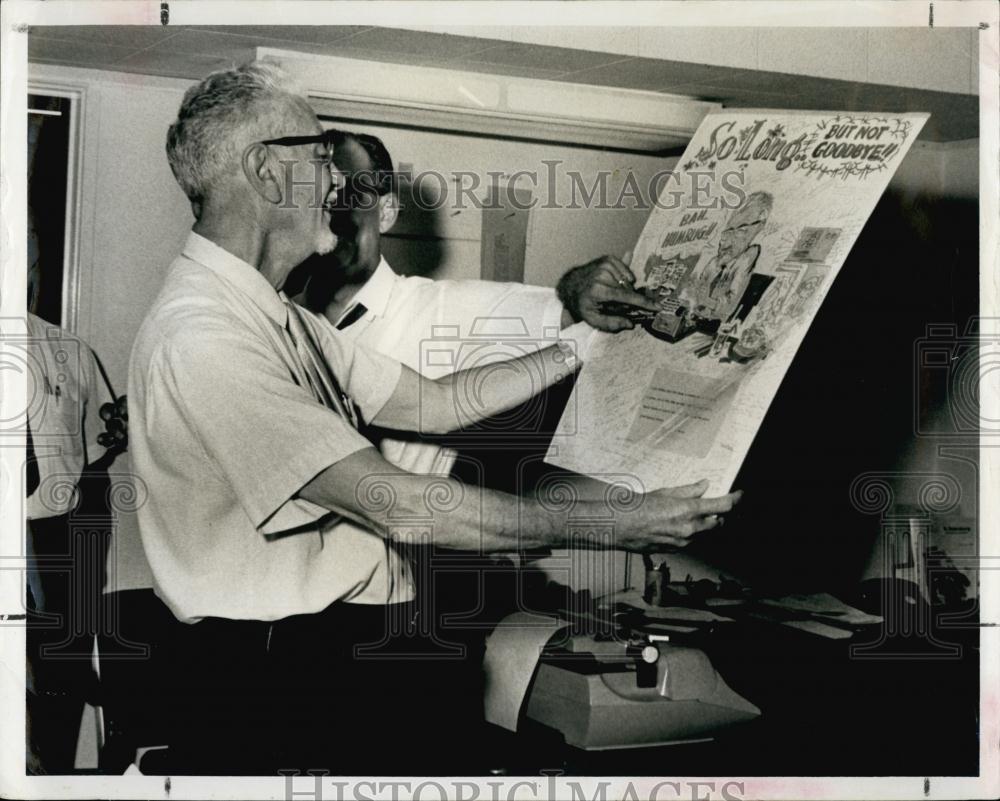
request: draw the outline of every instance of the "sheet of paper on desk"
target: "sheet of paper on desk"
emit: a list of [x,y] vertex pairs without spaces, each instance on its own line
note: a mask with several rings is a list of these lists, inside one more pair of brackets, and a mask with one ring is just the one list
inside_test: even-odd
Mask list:
[[639,284],[662,308],[654,320],[619,335],[597,334],[545,460],[593,478],[624,473],[636,476],[647,490],[709,478],[709,494],[728,492],[775,393],[832,282],[875,205],[929,115],[739,110],[713,112],[702,122],[663,190],[635,247],[631,266]]
[[791,620],[781,622],[782,625],[829,639],[841,640],[842,639],[850,639],[853,635],[851,631],[833,626],[828,625],[812,620]]
[[829,593],[818,593],[807,595],[796,594],[774,599],[763,599],[758,603],[791,611],[807,612],[819,618],[825,618],[832,622],[850,626],[877,624],[883,622],[883,618],[879,616],[870,614],[849,605]]
[[851,639],[855,634],[850,629],[830,624],[806,617],[787,617],[787,611],[761,606],[747,612],[747,617],[754,620],[764,621],[779,626],[784,626],[829,639]]
[[655,634],[659,633],[668,634],[674,633],[683,634],[691,634],[699,631],[699,627],[664,623],[647,623],[642,628],[642,633],[647,634]]
[[568,624],[552,617],[545,617],[525,612],[517,612],[503,619],[487,638],[484,665],[485,686],[484,709],[486,721],[516,732],[521,708],[543,648],[558,632],[566,628]]
[[646,617],[652,619],[660,618],[674,620],[683,620],[698,623],[721,622],[731,622],[732,618],[722,616],[705,609],[686,607],[648,607],[643,610]]

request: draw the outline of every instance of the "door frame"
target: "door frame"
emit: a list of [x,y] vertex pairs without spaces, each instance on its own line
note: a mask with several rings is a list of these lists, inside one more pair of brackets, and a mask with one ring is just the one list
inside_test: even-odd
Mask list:
[[44,95],[68,99],[70,103],[69,148],[67,164],[62,296],[61,303],[61,327],[76,334],[79,318],[81,272],[80,265],[80,252],[81,230],[80,221],[82,204],[83,130],[81,123],[85,113],[87,89],[81,85],[43,80],[28,80],[27,94]]

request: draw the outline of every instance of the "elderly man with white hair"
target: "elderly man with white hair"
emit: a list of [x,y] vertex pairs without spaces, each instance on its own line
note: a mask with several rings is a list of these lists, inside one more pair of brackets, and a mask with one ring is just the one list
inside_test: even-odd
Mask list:
[[[196,210],[196,223],[137,336],[129,369],[132,452],[137,477],[149,496],[138,512],[141,536],[159,594],[177,618],[192,625],[178,639],[176,673],[194,702],[171,771],[268,774],[283,768],[317,768],[344,774],[437,771],[461,732],[430,725],[426,716],[445,712],[435,693],[409,683],[405,664],[386,655],[397,638],[412,644],[413,580],[397,545],[430,540],[445,546],[490,551],[562,545],[567,541],[569,516],[609,515],[604,506],[550,509],[538,502],[461,485],[441,476],[413,476],[386,462],[364,434],[369,425],[400,430],[448,432],[471,422],[460,392],[475,387],[477,415],[500,414],[568,374],[578,358],[565,340],[512,361],[500,375],[487,366],[432,381],[338,334],[326,321],[289,301],[280,290],[292,269],[312,253],[334,248],[328,209],[343,178],[332,165],[332,147],[305,99],[287,90],[275,68],[257,63],[209,76],[187,92],[167,139],[167,155],[175,176]],[[684,545],[695,532],[714,527],[737,501],[737,493],[707,500],[701,483],[647,494],[633,510],[617,512],[614,547],[646,552]]]

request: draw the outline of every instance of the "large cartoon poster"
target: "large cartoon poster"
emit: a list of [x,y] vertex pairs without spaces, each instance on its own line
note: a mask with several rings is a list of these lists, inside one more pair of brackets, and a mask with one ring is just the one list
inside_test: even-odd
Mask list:
[[709,478],[711,495],[728,491],[771,401],[815,313],[877,201],[926,120],[927,114],[869,115],[751,111],[715,112],[706,117],[664,187],[634,250],[632,266],[640,288],[660,306],[631,331],[617,335],[597,334],[568,406],[575,419],[563,418],[546,458],[550,463],[592,476],[632,474],[649,490]]

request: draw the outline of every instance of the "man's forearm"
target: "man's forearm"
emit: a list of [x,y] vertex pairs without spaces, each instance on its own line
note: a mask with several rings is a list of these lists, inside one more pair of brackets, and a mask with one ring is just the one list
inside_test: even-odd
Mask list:
[[569,510],[545,507],[536,500],[463,484],[445,476],[419,475],[408,473],[387,462],[372,448],[350,455],[322,473],[300,491],[299,496],[326,508],[347,513],[352,518],[363,518],[378,533],[388,539],[413,544],[432,544],[461,550],[506,551],[524,548],[555,547],[565,542]]
[[553,345],[518,358],[461,371],[438,379],[435,383],[441,390],[441,399],[428,422],[434,426],[430,433],[447,433],[507,411],[526,402],[552,385],[569,377],[580,366],[572,347]]
[[380,427],[434,434],[440,434],[458,430],[507,411],[527,401],[553,384],[570,376],[579,366],[574,347],[565,344],[548,347],[517,358],[467,369],[433,380],[423,377],[404,367],[394,393],[371,422]]
[[557,546],[565,541],[566,515],[542,509],[537,501],[460,483],[448,477],[405,474],[400,476],[383,476],[373,480],[394,488],[394,508],[389,512],[362,501],[362,512],[380,534],[390,540],[412,544],[430,544],[454,549],[493,552]]

